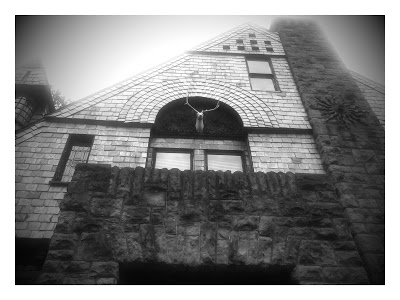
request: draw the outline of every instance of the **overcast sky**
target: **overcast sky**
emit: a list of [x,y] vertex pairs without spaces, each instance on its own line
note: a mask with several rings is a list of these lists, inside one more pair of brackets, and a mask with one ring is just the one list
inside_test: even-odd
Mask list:
[[[253,22],[268,29],[271,22],[277,16],[42,16],[34,17],[16,17],[16,61],[20,62],[35,57],[39,57],[46,69],[48,79],[53,88],[58,89],[68,98],[74,101],[156,66],[220,34],[246,22]],[[385,37],[383,17],[346,16],[311,16],[319,24],[346,65],[351,69],[379,83],[384,84]]]

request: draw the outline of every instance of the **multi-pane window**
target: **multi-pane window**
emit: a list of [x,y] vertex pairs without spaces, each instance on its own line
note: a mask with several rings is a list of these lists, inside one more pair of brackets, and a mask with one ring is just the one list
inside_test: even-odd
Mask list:
[[68,182],[70,181],[75,170],[75,166],[79,163],[87,163],[92,145],[94,140],[94,136],[90,135],[80,135],[70,135],[61,157],[60,161],[55,174],[52,181],[59,182]]
[[228,171],[228,170],[232,172],[239,171],[243,172],[243,157],[242,153],[230,152],[207,152],[206,155],[206,164],[207,170],[222,171]]
[[271,67],[270,61],[265,59],[259,59],[247,58],[247,64],[251,86],[253,90],[274,91],[278,90],[277,84]]
[[192,170],[192,164],[193,156],[192,151],[188,150],[189,151],[181,151],[174,149],[166,150],[162,149],[158,149],[156,153],[155,162],[155,168],[159,169],[166,168],[168,169],[177,168],[182,171],[185,170]]

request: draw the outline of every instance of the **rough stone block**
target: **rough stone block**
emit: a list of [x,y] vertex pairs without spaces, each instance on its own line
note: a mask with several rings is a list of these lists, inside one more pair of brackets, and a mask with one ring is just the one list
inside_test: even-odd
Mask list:
[[211,223],[204,223],[201,225],[200,232],[200,255],[202,263],[208,264],[209,263],[215,263],[216,255],[217,233],[217,229],[215,224]]
[[338,265],[340,265],[350,267],[358,267],[362,266],[362,261],[357,251],[335,251],[335,257]]
[[[187,236],[183,239],[185,240],[184,247],[184,254],[180,259],[184,261],[185,261],[185,263],[191,266],[199,265],[202,260],[201,261],[200,254],[200,244],[199,237],[197,236]],[[177,255],[181,255],[183,253],[178,251]],[[179,236],[178,236],[178,242],[179,240]]]
[[92,214],[97,217],[118,217],[121,215],[122,207],[122,199],[97,198],[93,198],[91,202],[91,209],[90,209]]
[[133,262],[142,260],[142,249],[140,237],[140,233],[138,232],[128,232],[130,233],[126,233],[126,238],[128,250],[129,257],[129,261]]
[[143,260],[146,261],[150,262],[155,261],[157,253],[157,251],[155,239],[155,233],[154,226],[151,225],[153,224],[141,224],[140,227],[140,234],[142,246],[142,250]]
[[233,221],[234,219],[234,229],[238,231],[252,231],[257,229],[258,227],[259,221],[259,217],[257,216],[234,216]]
[[53,235],[49,248],[51,250],[74,250],[76,247],[78,240],[78,235],[76,234],[59,234],[59,233]]
[[218,185],[216,172],[211,170],[212,171],[207,171],[207,179],[209,198],[212,199],[218,199]]
[[274,229],[275,227],[274,218],[270,216],[262,216],[260,217],[259,228],[259,234],[260,236],[273,237]]
[[286,246],[286,242],[284,241],[276,241],[274,240],[272,252],[271,263],[273,265],[283,265],[284,263],[285,254]]
[[352,223],[384,223],[384,218],[380,211],[378,210],[371,209],[351,208],[346,208],[346,213]]
[[346,284],[344,283],[353,284],[368,284],[369,282],[366,271],[363,267],[351,267],[353,268],[345,267],[323,267],[322,272],[323,280],[328,283],[335,283]]
[[217,200],[215,201],[210,201],[209,206],[209,213],[211,214],[218,215],[239,214],[243,213],[244,211],[244,206],[242,201],[240,200],[235,200],[237,201],[231,200]]
[[245,210],[248,214],[265,215],[280,215],[281,211],[276,201],[276,200],[258,196],[253,196],[252,198],[247,200],[245,203]]
[[193,172],[186,170],[182,172],[182,196],[183,200],[192,199],[193,197],[193,181],[194,179]]
[[208,198],[207,187],[207,181],[206,172],[198,170],[194,172],[194,186],[193,188],[194,198],[200,200],[204,200]]
[[80,274],[84,273],[88,273],[88,272],[90,268],[91,264],[90,262],[80,261],[71,261],[69,265],[65,270],[65,272],[70,273],[80,273]]
[[62,283],[63,275],[64,274],[54,273],[47,273],[43,272],[45,273],[41,273],[35,283],[38,284],[43,285],[60,284]]
[[96,261],[103,261],[114,260],[115,258],[110,244],[106,237],[103,233],[82,233],[81,237],[81,241],[78,247],[74,256],[75,260]]
[[74,251],[72,250],[49,250],[46,259],[53,260],[72,260],[74,255]]
[[94,262],[91,264],[90,273],[91,277],[104,278],[117,278],[118,276],[119,271],[119,267],[117,262],[112,262],[108,261],[110,262]]
[[382,245],[382,241],[380,240],[378,236],[370,234],[357,234],[354,239],[356,243],[359,250],[360,250],[361,254],[372,253],[383,253],[384,251],[384,246]]
[[268,172],[267,174],[266,172],[266,179],[268,186],[270,194],[274,196],[278,195],[281,191],[281,188],[279,182],[278,176],[276,173],[272,172]]
[[294,282],[303,283],[308,283],[312,282],[313,283],[322,282],[322,267],[318,266],[303,266],[299,265],[301,266],[296,266],[291,275]]
[[98,280],[97,278],[96,284],[101,285],[113,285],[117,284],[117,280],[114,278],[99,278]]
[[61,211],[59,218],[58,223],[55,229],[55,233],[60,233],[69,234],[73,233],[92,232],[96,232],[100,230],[101,224],[99,220],[93,218],[89,215],[85,213],[78,213],[67,211]]
[[124,210],[122,214],[122,219],[125,223],[126,224],[138,224],[149,223],[150,221],[150,209],[146,207],[124,207]]
[[292,238],[290,238],[292,237],[288,238],[286,246],[286,251],[284,260],[286,264],[296,265],[298,257],[301,239],[296,237]]
[[266,266],[270,263],[271,259],[272,245],[272,240],[271,238],[263,237],[259,237],[258,239],[254,238],[250,238],[249,243],[248,250],[247,263],[250,265],[259,265]]
[[144,205],[152,206],[161,207],[165,206],[166,197],[166,193],[162,191],[163,192],[149,191],[144,191],[142,194],[142,201]]
[[60,209],[64,211],[86,212],[90,211],[90,196],[88,190],[77,192],[70,188],[73,192],[70,191],[70,192],[66,194],[60,205]]
[[96,279],[85,276],[75,277],[67,277],[67,276],[63,278],[62,283],[62,284],[69,285],[91,285],[95,284],[95,280]]
[[303,240],[300,247],[300,251],[298,263],[301,265],[307,265],[328,266],[332,266],[336,265],[334,253],[332,249],[328,243],[324,241],[312,241]]

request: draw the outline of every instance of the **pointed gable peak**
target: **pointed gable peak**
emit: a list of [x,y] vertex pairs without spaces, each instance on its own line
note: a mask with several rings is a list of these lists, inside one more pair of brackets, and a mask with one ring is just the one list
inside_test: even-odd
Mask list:
[[244,53],[246,54],[251,53],[264,54],[274,52],[272,45],[278,46],[278,42],[280,47],[280,40],[278,34],[269,31],[265,28],[253,23],[245,23],[208,41],[191,50],[193,51],[208,52],[235,53]]

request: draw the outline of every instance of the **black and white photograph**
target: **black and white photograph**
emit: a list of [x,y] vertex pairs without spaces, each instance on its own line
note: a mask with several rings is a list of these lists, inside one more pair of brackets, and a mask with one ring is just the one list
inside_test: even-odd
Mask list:
[[262,15],[268,11],[261,10],[258,15],[15,15],[15,285],[385,285],[385,15]]

